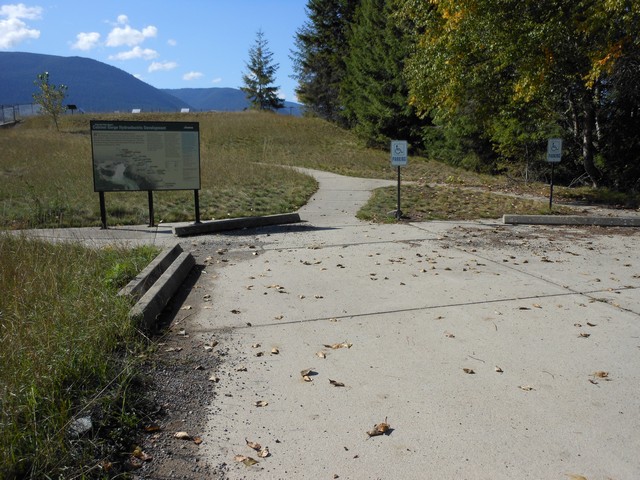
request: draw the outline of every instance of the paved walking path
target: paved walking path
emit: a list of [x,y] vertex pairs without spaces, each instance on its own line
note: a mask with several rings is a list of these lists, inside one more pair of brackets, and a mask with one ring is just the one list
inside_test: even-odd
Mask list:
[[[640,477],[640,397],[637,390],[640,379],[640,270],[638,233],[522,226],[505,226],[495,222],[434,222],[415,224],[373,225],[358,221],[353,215],[378,183],[311,171],[320,182],[320,190],[300,214],[307,224],[263,229],[219,236],[209,250],[222,249],[225,260],[203,274],[187,302],[196,303],[211,294],[212,307],[192,318],[193,333],[204,342],[216,338],[225,352],[202,446],[203,457],[227,478],[455,479],[547,479],[581,475],[589,479],[631,479]],[[261,459],[245,445],[245,439],[268,446],[271,456]],[[391,426],[390,434],[370,438],[366,432],[383,421]],[[237,454],[255,457],[260,463],[250,468],[233,460]],[[311,382],[304,381],[301,370],[312,369]]]

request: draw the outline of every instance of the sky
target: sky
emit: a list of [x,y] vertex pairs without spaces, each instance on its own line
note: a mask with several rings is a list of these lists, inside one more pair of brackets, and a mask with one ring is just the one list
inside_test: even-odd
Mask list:
[[[280,87],[280,97],[290,101],[296,101],[295,93],[296,81],[289,77],[294,73],[290,57],[296,31],[307,21],[304,0],[35,0],[26,2],[0,3],[0,51],[25,52],[64,56],[77,56],[91,58],[124,70],[156,88],[179,88],[242,87],[242,74],[247,72],[250,48],[255,44],[257,31],[262,30],[273,55],[273,62],[279,64],[275,85]],[[56,83],[54,72],[50,72],[52,82]]]

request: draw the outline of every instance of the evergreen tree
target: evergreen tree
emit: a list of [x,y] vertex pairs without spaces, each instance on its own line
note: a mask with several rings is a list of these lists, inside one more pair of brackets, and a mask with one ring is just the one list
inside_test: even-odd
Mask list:
[[386,145],[390,139],[406,139],[415,145],[420,139],[420,126],[426,123],[418,118],[408,102],[408,90],[403,76],[404,60],[408,57],[412,43],[411,30],[394,16],[394,0],[361,0],[356,12],[348,37],[349,43],[348,55],[346,59],[346,74],[342,83],[341,96],[344,106],[344,114],[355,131],[373,145]]
[[280,65],[273,62],[273,53],[269,50],[267,41],[264,37],[262,30],[258,30],[255,43],[249,50],[249,62],[246,64],[248,71],[243,77],[244,86],[240,88],[246,95],[253,109],[273,111],[284,107],[284,101],[276,95],[280,86],[274,86],[276,72]]
[[296,91],[298,98],[307,108],[309,112],[327,120],[339,123],[343,121],[340,99],[340,86],[346,71],[344,59],[348,51],[347,33],[358,2],[351,0],[309,0],[307,4],[307,13],[309,20],[297,31],[295,41],[296,50],[291,52],[296,74],[292,77],[299,82]]

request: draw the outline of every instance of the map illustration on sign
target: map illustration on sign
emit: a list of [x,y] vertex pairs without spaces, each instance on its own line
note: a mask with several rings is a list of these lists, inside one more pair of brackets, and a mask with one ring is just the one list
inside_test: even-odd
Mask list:
[[200,186],[199,123],[190,122],[149,122],[91,121],[91,133],[93,157],[94,183],[94,191],[140,191],[163,190],[198,190]]

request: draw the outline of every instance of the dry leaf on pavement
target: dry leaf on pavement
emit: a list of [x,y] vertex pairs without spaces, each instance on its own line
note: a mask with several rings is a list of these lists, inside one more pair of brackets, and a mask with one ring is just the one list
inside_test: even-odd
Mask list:
[[262,447],[259,443],[255,442],[252,442],[245,438],[246,445],[250,448],[254,450],[259,451],[263,448]]
[[264,400],[259,400],[261,401],[257,401],[253,404],[257,407],[266,407],[268,404],[268,402]]
[[463,368],[463,371],[468,374],[475,374],[475,371],[473,369],[467,368]]
[[345,384],[341,382],[335,380],[329,379],[329,383],[334,386],[337,387],[345,387]]
[[385,418],[385,421],[379,424],[374,425],[373,429],[367,432],[367,434],[369,437],[382,435],[387,434],[390,430],[390,426],[387,422],[387,418]]
[[270,456],[270,451],[269,453],[268,447],[265,447],[257,453],[260,458],[265,458],[269,456]]
[[335,349],[346,348],[350,348],[354,345],[353,344],[346,342],[341,342],[343,343],[329,344],[324,344],[323,346],[326,348]]

